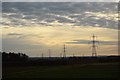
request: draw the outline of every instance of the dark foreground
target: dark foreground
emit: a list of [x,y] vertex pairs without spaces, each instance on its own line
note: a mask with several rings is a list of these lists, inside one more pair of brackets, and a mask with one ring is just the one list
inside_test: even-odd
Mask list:
[[59,66],[61,65],[57,66],[59,65],[55,66],[28,66],[24,67],[26,66],[22,67],[9,67],[3,68],[3,79],[10,78],[8,79],[13,78],[72,78],[70,79],[75,78],[118,78],[119,68],[119,63],[87,63],[89,64],[85,64],[71,65],[63,65]]
[[[33,58],[29,57],[26,55],[22,53],[14,54],[16,53],[7,53],[3,52],[2,55],[2,67],[3,71],[2,74],[3,80],[10,79],[14,80],[12,79],[19,80],[17,79],[23,80],[23,78],[26,80],[26,79],[30,80],[31,79],[37,80],[36,79],[42,80],[45,79],[49,79],[51,78],[57,80],[59,80],[55,78],[61,78],[61,80],[66,79],[78,80],[76,78],[80,78],[80,79],[79,80],[83,80],[81,78],[85,78],[89,79],[91,78],[97,80],[102,78],[102,79],[103,80],[103,78],[108,79],[113,79],[114,77],[114,80],[118,78],[119,70],[119,68],[120,56],[88,56],[82,57],[78,56],[68,57],[43,57]],[[34,78],[37,78],[35,79]],[[98,79],[95,79],[96,78]]]

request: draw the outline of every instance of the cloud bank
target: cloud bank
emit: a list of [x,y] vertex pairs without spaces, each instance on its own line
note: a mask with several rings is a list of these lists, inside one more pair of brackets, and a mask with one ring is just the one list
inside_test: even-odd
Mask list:
[[3,20],[2,24],[4,25],[19,26],[28,26],[36,24],[46,26],[51,26],[55,27],[60,26],[64,26],[64,24],[68,24],[74,27],[75,26],[79,27],[81,26],[85,26],[99,27],[108,28],[117,29],[118,27],[118,15],[117,13],[118,3],[104,3],[88,2],[82,2],[84,3],[78,2],[79,3],[73,2],[68,2],[64,3],[58,2],[60,3],[54,2],[55,3],[49,2],[50,3],[38,2],[32,2],[34,3],[26,2],[13,2],[15,3],[4,2],[3,5]]

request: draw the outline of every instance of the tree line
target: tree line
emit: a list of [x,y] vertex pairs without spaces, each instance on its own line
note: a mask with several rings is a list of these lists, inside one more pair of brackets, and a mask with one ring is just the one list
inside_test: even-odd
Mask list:
[[26,61],[28,59],[28,55],[24,54],[26,53],[21,53],[17,52],[19,53],[12,52],[0,52],[1,53],[2,53],[2,61],[7,61],[8,62],[13,61],[11,62],[22,61]]
[[7,67],[12,66],[12,67],[17,66],[39,66],[46,65],[48,66],[53,65],[51,66],[56,65],[65,65],[80,64],[95,63],[102,63],[106,62],[104,63],[108,62],[106,63],[111,62],[109,63],[114,62],[120,62],[120,56],[101,56],[91,57],[93,56],[89,57],[78,57],[80,56],[76,57],[67,57],[63,58],[65,57],[61,58],[56,57],[54,58],[55,57],[47,58],[41,58],[43,57],[37,58],[35,59],[28,56],[24,53],[20,53],[10,52],[0,52],[1,53],[2,53],[2,65],[3,67]]

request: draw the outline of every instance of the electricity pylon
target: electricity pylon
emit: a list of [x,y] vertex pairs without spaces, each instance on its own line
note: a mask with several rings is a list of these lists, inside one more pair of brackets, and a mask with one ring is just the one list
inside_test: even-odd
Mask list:
[[51,49],[49,49],[49,58],[51,58]]
[[66,57],[66,47],[64,43],[63,53],[63,57]]
[[92,44],[92,56],[97,56],[97,51],[96,46],[97,48],[96,43],[100,43],[97,41],[96,42],[96,37],[93,33],[91,44]]
[[73,57],[75,57],[75,54],[73,52]]
[[62,57],[62,53],[60,53],[60,59]]
[[42,59],[44,56],[43,52],[41,55]]

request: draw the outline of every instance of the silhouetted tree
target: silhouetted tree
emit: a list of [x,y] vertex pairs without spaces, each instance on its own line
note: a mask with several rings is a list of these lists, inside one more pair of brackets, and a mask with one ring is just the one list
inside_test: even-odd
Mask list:
[[15,61],[13,62],[20,61],[24,61],[28,59],[28,56],[26,54],[20,53],[8,52],[10,53],[5,52],[1,52],[2,54],[2,60],[5,61]]

